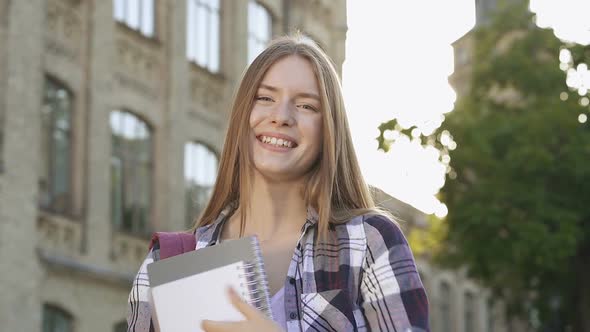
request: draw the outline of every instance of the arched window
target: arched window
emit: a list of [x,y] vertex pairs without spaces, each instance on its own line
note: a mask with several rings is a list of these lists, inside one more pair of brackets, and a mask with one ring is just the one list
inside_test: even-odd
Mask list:
[[440,283],[439,294],[439,301],[440,327],[440,331],[445,332],[452,332],[452,315],[451,308],[452,302],[451,287],[449,283],[445,281]]
[[130,28],[139,32],[145,36],[150,37],[154,37],[155,15],[155,11],[154,0],[114,0],[113,7],[115,20],[122,23]]
[[123,321],[119,322],[114,325],[113,332],[127,332],[127,330],[128,326],[126,321]]
[[147,235],[150,231],[149,222],[152,188],[152,152],[151,131],[147,124],[135,115],[126,111],[113,110],[110,115],[110,123],[112,138],[111,167],[111,211],[112,221],[115,229],[138,235]]
[[475,297],[473,293],[467,290],[464,295],[464,331],[475,331],[476,327],[476,301]]
[[194,220],[202,211],[205,207],[207,203],[217,176],[218,160],[214,152],[203,144],[193,142],[185,143],[184,164],[184,172],[186,196],[186,210],[187,226],[192,226]]
[[187,0],[187,42],[186,46],[187,58],[200,66],[205,68],[214,73],[219,71],[220,53],[220,4],[219,0]]
[[46,304],[43,305],[42,326],[42,332],[73,332],[73,319],[71,315],[65,311],[55,306]]
[[248,4],[248,63],[251,63],[264,49],[270,40],[272,33],[272,19],[268,10],[263,6],[254,0],[250,0]]
[[41,111],[41,127],[40,144],[41,161],[39,165],[39,206],[43,209],[56,213],[65,214],[70,212],[71,196],[71,186],[72,122],[73,101],[72,95],[66,87],[49,78],[45,80],[43,104]]

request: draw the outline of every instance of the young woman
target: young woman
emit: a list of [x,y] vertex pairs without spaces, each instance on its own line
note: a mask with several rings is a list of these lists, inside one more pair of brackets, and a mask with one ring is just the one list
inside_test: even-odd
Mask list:
[[[209,203],[193,230],[197,240],[196,250],[227,240],[256,234],[260,241],[269,283],[274,323],[230,292],[231,301],[247,318],[239,323],[204,321],[203,328],[207,331],[351,331],[364,330],[387,331],[429,331],[427,297],[417,271],[412,253],[405,238],[395,222],[376,207],[361,174],[354,151],[346,118],[339,78],[330,59],[312,40],[302,36],[278,38],[254,60],[243,77],[234,100],[229,126],[220,163],[219,175]],[[129,331],[149,331],[151,323],[147,297],[149,286],[145,271],[147,263],[154,261],[151,251],[139,272],[130,295]]]

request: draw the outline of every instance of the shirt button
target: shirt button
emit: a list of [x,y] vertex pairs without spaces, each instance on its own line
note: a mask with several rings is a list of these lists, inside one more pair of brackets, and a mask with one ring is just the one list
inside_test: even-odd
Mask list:
[[292,319],[295,319],[296,317],[296,313],[295,312],[291,312],[289,316],[291,320]]
[[294,278],[290,278],[289,281],[290,284],[293,285],[295,284],[295,279]]

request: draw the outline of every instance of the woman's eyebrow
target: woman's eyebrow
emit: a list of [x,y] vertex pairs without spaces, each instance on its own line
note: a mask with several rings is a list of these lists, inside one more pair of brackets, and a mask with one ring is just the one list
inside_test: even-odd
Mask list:
[[[298,97],[302,97],[314,99],[318,101],[321,101],[319,96],[317,94],[313,93],[304,92],[300,92],[295,95]],[[259,88],[267,89],[268,90],[273,92],[277,92],[280,90],[276,87],[261,83]]]
[[260,88],[263,88],[274,92],[278,91],[278,88],[268,85],[261,83],[260,86]]
[[318,102],[321,101],[319,96],[317,94],[313,93],[308,93],[303,92],[296,94],[296,96],[301,97],[313,99],[317,100]]

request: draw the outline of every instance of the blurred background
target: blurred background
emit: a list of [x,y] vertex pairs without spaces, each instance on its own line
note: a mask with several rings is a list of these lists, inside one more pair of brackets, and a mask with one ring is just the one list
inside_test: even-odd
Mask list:
[[0,295],[1,330],[57,332],[126,331],[127,298],[131,282],[146,253],[151,231],[188,229],[206,203],[215,180],[232,93],[244,69],[273,37],[299,30],[314,38],[333,60],[343,79],[343,86],[353,138],[361,166],[378,202],[396,215],[412,247],[429,297],[432,332],[590,331],[590,185],[590,138],[589,117],[590,2],[586,0],[454,0],[450,1],[270,0],[48,0],[20,1],[0,0]]

